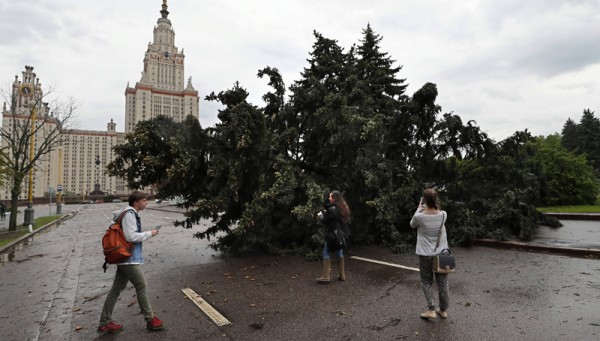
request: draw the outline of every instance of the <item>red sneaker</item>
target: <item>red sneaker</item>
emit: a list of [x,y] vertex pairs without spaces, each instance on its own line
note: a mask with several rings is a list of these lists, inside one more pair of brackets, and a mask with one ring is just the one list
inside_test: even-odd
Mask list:
[[155,315],[152,320],[148,321],[147,324],[146,329],[154,331],[161,330],[164,328],[163,323],[163,321],[161,320]]
[[107,325],[98,327],[98,332],[105,333],[111,333],[119,331],[123,328],[123,325],[117,324],[111,321]]

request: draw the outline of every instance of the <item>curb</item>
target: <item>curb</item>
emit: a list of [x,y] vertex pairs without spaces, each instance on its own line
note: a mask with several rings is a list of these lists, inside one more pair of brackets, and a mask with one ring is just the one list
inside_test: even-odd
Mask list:
[[513,249],[517,249],[527,251],[548,252],[546,253],[563,254],[584,257],[600,257],[600,249],[575,248],[561,247],[554,247],[542,244],[520,242],[514,241],[499,241],[492,239],[475,239],[472,245],[478,246]]
[[80,211],[76,210],[62,216],[56,220],[45,225],[35,230],[31,233],[29,233],[0,248],[0,254],[3,253],[12,248],[17,244],[21,243],[24,240],[34,235],[35,234],[40,232],[55,224],[75,215]]
[[[178,208],[175,206],[164,206],[162,207],[146,207],[146,210],[151,210],[168,212],[179,213],[184,213],[188,210],[182,208]],[[173,209],[169,209],[169,207],[173,207]]]
[[551,212],[547,212],[543,214],[553,217],[554,217],[560,220],[585,220],[600,221],[600,214],[596,213],[565,213]]

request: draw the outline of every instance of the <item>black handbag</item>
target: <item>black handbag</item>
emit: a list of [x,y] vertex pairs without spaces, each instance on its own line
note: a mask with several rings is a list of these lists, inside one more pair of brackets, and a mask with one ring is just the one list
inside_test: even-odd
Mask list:
[[450,250],[444,249],[441,253],[434,256],[433,261],[433,271],[437,273],[450,273],[455,271],[455,259],[454,255],[450,253]]
[[[455,263],[455,256],[451,253],[449,249],[444,249],[438,254],[434,255],[433,260],[433,272],[438,273],[450,273],[455,271],[456,264]],[[442,230],[444,227],[444,220],[445,216],[443,215],[442,221],[436,244],[435,251],[439,246]]]
[[331,251],[337,251],[346,247],[346,238],[344,232],[339,228],[337,227],[327,233],[327,242],[328,250]]

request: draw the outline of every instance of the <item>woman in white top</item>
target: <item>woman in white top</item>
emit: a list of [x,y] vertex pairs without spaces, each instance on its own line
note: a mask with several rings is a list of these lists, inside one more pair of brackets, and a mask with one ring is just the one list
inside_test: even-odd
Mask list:
[[[438,273],[434,273],[432,264],[434,255],[438,253],[442,250],[448,248],[447,236],[444,224],[447,216],[446,212],[439,209],[437,192],[432,189],[426,189],[415,213],[410,222],[411,227],[417,229],[417,236],[416,253],[419,257],[419,264],[421,281],[423,290],[428,306],[428,310],[420,315],[426,319],[435,319],[437,314],[444,318],[448,317],[447,312],[449,301],[447,274]],[[434,276],[437,284],[439,300],[439,310],[435,311],[435,298],[432,286]],[[436,249],[436,244],[439,234],[440,236],[439,246]]]

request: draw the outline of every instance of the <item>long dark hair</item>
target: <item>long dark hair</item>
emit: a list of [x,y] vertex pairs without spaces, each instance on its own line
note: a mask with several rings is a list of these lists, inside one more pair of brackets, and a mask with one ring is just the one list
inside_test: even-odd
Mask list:
[[333,197],[335,203],[339,209],[341,213],[342,219],[345,223],[349,223],[350,219],[350,210],[344,198],[340,192],[336,190],[335,190],[331,192],[331,196]]

